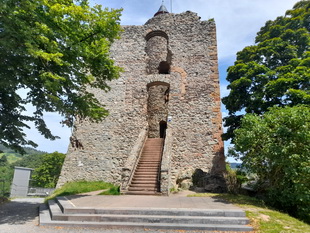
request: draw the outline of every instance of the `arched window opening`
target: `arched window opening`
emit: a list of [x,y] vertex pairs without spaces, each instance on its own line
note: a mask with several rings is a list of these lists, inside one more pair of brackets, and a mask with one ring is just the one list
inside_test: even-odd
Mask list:
[[159,74],[170,74],[170,64],[166,61],[161,61],[158,68]]

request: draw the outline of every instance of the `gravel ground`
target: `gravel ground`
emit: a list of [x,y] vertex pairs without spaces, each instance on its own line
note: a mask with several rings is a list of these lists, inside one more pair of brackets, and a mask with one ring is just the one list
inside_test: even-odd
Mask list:
[[[0,232],[3,233],[100,233],[143,233],[154,233],[165,232],[174,233],[181,232],[183,233],[188,231],[173,230],[161,230],[139,229],[109,228],[110,229],[102,228],[75,228],[53,227],[46,227],[38,225],[38,206],[42,203],[44,199],[40,198],[18,198],[20,199],[15,199],[8,203],[0,204]],[[189,231],[190,233],[197,232],[204,232],[202,231]]]

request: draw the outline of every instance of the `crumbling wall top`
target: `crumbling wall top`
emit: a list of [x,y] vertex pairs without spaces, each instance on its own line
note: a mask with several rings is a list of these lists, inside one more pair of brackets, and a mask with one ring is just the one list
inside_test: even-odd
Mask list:
[[145,24],[146,25],[152,25],[152,24],[156,25],[163,24],[167,25],[174,24],[189,24],[196,23],[200,22],[201,17],[198,16],[198,14],[190,11],[188,11],[178,14],[168,13],[170,14],[161,14],[154,17],[148,20]]

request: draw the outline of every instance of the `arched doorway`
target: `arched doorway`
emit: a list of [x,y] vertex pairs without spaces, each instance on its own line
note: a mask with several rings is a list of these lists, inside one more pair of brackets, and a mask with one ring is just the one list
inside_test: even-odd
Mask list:
[[167,123],[166,121],[160,121],[159,125],[160,137],[161,138],[165,138],[166,135]]

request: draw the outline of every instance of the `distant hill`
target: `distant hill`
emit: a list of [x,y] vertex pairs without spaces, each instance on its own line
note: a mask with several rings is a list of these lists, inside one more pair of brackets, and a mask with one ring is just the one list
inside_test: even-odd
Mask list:
[[46,154],[47,152],[42,151],[34,149],[35,148],[26,147],[22,148],[26,151],[25,155],[22,155],[11,149],[4,146],[5,145],[0,144],[0,156],[1,158],[4,154],[6,156],[9,163],[10,164],[14,163],[20,160],[25,156],[30,155],[37,155]]
[[230,163],[231,170],[232,169],[236,169],[240,168],[240,167],[242,163]]
[[[25,149],[26,154],[37,154],[48,153],[43,151],[37,150],[35,148],[27,147],[23,147],[24,151]],[[21,155],[20,154],[13,150],[13,149],[5,147],[4,145],[0,144],[0,149],[1,153],[3,153],[8,154],[6,153],[13,154],[17,154]]]

